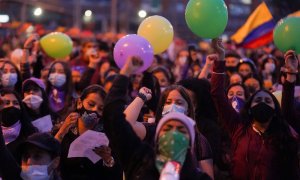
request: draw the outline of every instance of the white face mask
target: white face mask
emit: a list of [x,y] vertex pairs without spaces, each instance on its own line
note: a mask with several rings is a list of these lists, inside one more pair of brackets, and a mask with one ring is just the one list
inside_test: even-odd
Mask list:
[[27,96],[23,99],[23,101],[27,106],[27,107],[32,109],[35,110],[39,109],[40,106],[43,101],[43,99],[39,96],[31,94]]
[[182,56],[184,57],[179,57],[178,62],[179,60],[179,65],[182,66],[184,66],[186,64],[187,58],[186,56]]
[[20,121],[17,121],[16,123],[9,127],[6,127],[2,126],[2,130],[4,139],[5,140],[5,144],[8,144],[13,141],[17,139],[20,133],[21,128],[21,124]]
[[171,104],[169,105],[165,105],[163,109],[162,116],[164,116],[169,113],[172,112],[177,112],[185,114],[186,113],[186,109],[183,107],[175,104]]
[[267,62],[266,64],[265,62],[265,71],[271,73],[275,71],[275,67],[276,68],[274,63]]
[[50,74],[48,79],[53,86],[57,87],[61,87],[65,84],[66,80],[66,75],[64,74],[56,73],[52,73]]
[[48,173],[48,165],[32,165],[28,167],[22,167],[22,170],[21,175],[22,179],[27,180],[49,180],[50,178],[49,174]]
[[3,86],[6,87],[13,87],[17,82],[17,73],[6,73],[2,75],[1,81]]

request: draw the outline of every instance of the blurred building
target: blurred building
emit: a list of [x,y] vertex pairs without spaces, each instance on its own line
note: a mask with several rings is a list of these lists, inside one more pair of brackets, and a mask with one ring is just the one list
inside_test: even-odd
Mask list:
[[[9,15],[11,21],[16,21],[36,23],[42,24],[49,29],[59,26],[74,27],[91,30],[97,32],[105,32],[110,31],[115,32],[136,33],[138,26],[143,19],[138,14],[140,10],[144,10],[143,13],[147,13],[146,17],[155,14],[164,16],[172,23],[176,35],[190,41],[197,41],[200,39],[192,34],[190,30],[187,27],[184,16],[185,12],[185,7],[189,0],[0,0],[0,14],[5,14]],[[245,21],[249,15],[257,6],[262,0],[225,0],[228,8],[229,19],[225,34],[230,35],[236,31]],[[291,8],[295,8],[291,0],[282,1],[278,0],[266,0],[270,5],[271,10],[276,13],[276,18],[281,17],[279,14],[287,14]],[[38,7],[42,8],[37,10]]]

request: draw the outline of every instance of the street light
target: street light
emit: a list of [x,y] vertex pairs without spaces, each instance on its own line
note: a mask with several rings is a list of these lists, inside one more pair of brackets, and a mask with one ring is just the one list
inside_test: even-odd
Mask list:
[[7,15],[0,15],[0,23],[7,23],[9,20],[9,16]]
[[39,7],[35,9],[34,12],[34,16],[38,16],[42,15],[43,11],[43,10]]
[[141,18],[145,18],[147,16],[147,12],[145,10],[141,10],[138,12],[138,16]]
[[92,16],[92,11],[90,10],[86,10],[84,14],[87,18],[88,17]]

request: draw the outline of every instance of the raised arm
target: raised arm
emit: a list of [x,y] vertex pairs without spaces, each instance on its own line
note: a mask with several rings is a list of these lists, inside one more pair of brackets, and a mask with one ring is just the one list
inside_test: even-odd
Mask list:
[[127,89],[129,82],[129,75],[134,72],[137,68],[141,66],[141,60],[137,58],[128,58],[127,62],[120,72],[120,75],[116,77],[113,84],[111,89],[106,98],[105,103],[103,115],[105,132],[109,140],[113,150],[120,161],[122,165],[125,170],[127,169],[131,159],[139,148],[142,142],[136,134],[130,124],[126,121],[125,114],[123,114],[124,109],[126,102]]
[[126,119],[130,124],[137,135],[142,141],[145,138],[146,134],[146,129],[143,123],[137,121],[138,118],[141,110],[145,102],[151,99],[151,90],[147,88],[143,87],[139,90],[139,95],[128,105],[124,112]]
[[30,66],[30,65],[32,62],[29,61],[36,61],[37,56],[36,52],[30,54],[30,50],[36,50],[38,46],[39,35],[37,34],[33,34],[25,41],[23,51],[23,57],[21,61],[20,68],[21,76],[23,81],[31,77]]
[[212,67],[214,63],[214,61],[208,58],[207,57],[206,62],[204,66],[201,71],[201,72],[198,77],[198,79],[208,79],[208,76],[211,72]]
[[233,133],[239,123],[239,117],[238,113],[234,110],[228,101],[228,99],[225,92],[225,85],[224,87],[225,79],[225,51],[222,45],[222,43],[220,39],[214,39],[212,43],[213,48],[214,48],[217,53],[212,55],[207,56],[208,60],[209,61],[213,60],[214,62],[212,75],[211,82],[211,94],[215,104],[221,123],[229,132],[229,133]]
[[1,125],[0,127],[0,166],[0,174],[1,174],[3,179],[14,179],[18,180],[22,178],[20,178],[21,169],[12,155],[7,148],[4,140]]
[[299,65],[297,57],[294,51],[288,51],[285,55],[285,65],[283,69],[284,71],[287,75],[285,81],[283,85],[282,99],[281,104],[282,112],[285,118],[292,127],[296,130],[299,135],[300,132],[300,120],[296,118],[296,113],[294,105],[294,91],[296,79],[296,76],[298,72],[298,65]]

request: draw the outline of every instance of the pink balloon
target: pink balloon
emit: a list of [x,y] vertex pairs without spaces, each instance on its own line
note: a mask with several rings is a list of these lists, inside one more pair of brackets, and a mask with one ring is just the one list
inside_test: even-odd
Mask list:
[[130,34],[123,37],[117,42],[114,48],[114,59],[118,67],[121,68],[125,65],[127,58],[131,56],[136,56],[140,57],[143,61],[144,62],[142,67],[136,73],[140,73],[144,71],[150,67],[153,61],[153,49],[149,42],[144,38],[138,35],[134,34]]

